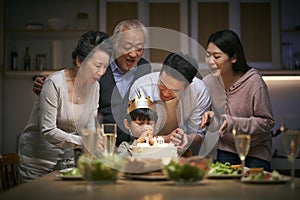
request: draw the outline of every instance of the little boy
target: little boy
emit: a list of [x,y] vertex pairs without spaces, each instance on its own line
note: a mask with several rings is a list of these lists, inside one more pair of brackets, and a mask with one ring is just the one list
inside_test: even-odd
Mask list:
[[119,146],[117,151],[119,155],[123,157],[127,157],[132,155],[132,146],[136,146],[138,143],[142,143],[147,141],[151,146],[153,135],[153,131],[155,127],[156,122],[158,118],[157,114],[154,108],[154,103],[151,101],[149,95],[146,99],[142,92],[139,96],[135,96],[134,100],[129,101],[129,104],[127,110],[127,114],[124,120],[124,125],[129,131],[131,135],[132,140],[129,142],[122,142]]

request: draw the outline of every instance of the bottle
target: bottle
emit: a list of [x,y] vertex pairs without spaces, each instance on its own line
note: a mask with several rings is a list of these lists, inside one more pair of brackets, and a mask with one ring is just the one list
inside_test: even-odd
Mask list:
[[36,69],[39,70],[44,70],[46,66],[46,54],[37,54],[36,57]]
[[283,42],[282,45],[282,68],[285,69],[292,69],[293,67],[293,43],[289,42]]
[[18,53],[16,51],[12,51],[14,52],[11,52],[11,70],[17,70],[17,65]]
[[27,47],[25,48],[24,61],[24,70],[30,70],[31,66],[30,60],[31,58],[30,59],[29,47]]
[[14,39],[12,42],[11,60],[11,70],[18,70],[18,53],[16,47],[16,43]]
[[294,63],[294,69],[300,69],[300,52],[298,52],[294,54],[294,61],[295,65]]

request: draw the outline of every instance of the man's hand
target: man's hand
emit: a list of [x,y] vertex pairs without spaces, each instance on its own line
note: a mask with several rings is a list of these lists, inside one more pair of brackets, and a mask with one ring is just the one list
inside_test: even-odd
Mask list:
[[202,117],[202,122],[200,126],[200,128],[202,128],[206,126],[209,126],[211,121],[212,118],[213,120],[214,116],[214,112],[210,111],[208,111],[204,113]]
[[33,84],[33,92],[37,95],[39,95],[42,89],[44,83],[44,79],[45,80],[47,76],[37,76],[34,81]]
[[180,154],[187,150],[189,147],[190,142],[189,141],[187,134],[183,134],[181,142],[177,148],[178,148],[178,151]]
[[165,142],[169,143],[173,143],[178,149],[178,152],[181,153],[185,151],[188,147],[189,142],[188,137],[181,128],[176,128],[176,129],[172,131],[169,135],[165,136]]
[[177,128],[174,130],[169,134],[165,136],[164,137],[166,143],[173,143],[176,145],[174,146],[179,146],[181,143],[182,145],[182,143],[185,138],[185,134],[183,130],[179,128]]

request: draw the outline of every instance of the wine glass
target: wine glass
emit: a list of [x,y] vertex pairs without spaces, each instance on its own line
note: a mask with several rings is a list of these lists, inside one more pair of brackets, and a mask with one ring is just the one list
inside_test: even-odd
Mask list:
[[294,178],[295,176],[295,159],[297,156],[299,151],[300,135],[300,130],[292,129],[290,130],[286,130],[283,134],[284,143],[285,149],[287,156],[288,159],[291,164],[291,187],[294,188],[295,186]]
[[115,145],[117,136],[117,124],[113,123],[105,123],[103,124],[102,125],[102,134],[103,138],[104,152],[108,153],[110,155],[114,154],[115,149]]
[[81,130],[81,134],[84,146],[88,153],[95,157],[99,154],[100,148],[99,150],[99,145],[101,138],[100,136],[101,132],[101,124],[99,123],[98,116],[91,116],[89,121],[85,124]]
[[234,141],[235,139],[235,145],[236,149],[241,161],[242,165],[242,175],[244,175],[245,160],[249,150],[250,146],[250,141],[251,137],[250,134],[237,134],[235,128],[233,131]]

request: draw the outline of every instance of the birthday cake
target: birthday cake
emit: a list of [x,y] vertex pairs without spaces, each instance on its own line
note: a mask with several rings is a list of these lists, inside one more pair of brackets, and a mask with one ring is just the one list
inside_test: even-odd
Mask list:
[[[172,143],[165,143],[163,137],[160,136],[156,137],[153,136],[153,130],[149,130],[145,132],[142,133],[147,137],[141,137],[129,148],[131,148],[132,156],[133,159],[142,159],[146,158],[155,159],[161,159],[166,158],[170,159],[178,157],[177,156],[177,147]],[[137,109],[149,109],[154,111],[156,113],[154,103],[149,96],[146,97],[143,92],[139,91],[135,91],[137,92],[137,94],[133,99],[129,101],[129,104],[127,110],[127,115],[131,115],[129,114]]]
[[177,147],[172,143],[164,143],[164,139],[162,137],[158,136],[159,137],[153,137],[150,141],[147,137],[145,142],[141,143],[137,143],[137,145],[132,147],[132,157],[137,158],[175,158],[178,156],[177,151]]

